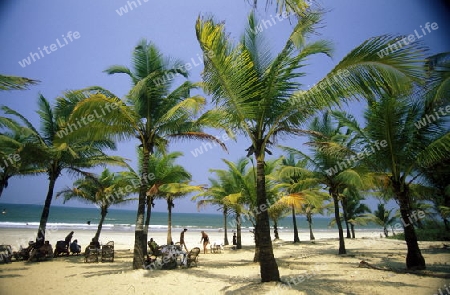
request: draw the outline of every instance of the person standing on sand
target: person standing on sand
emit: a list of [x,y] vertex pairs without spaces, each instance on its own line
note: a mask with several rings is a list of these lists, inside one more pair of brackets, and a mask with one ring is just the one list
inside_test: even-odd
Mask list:
[[201,231],[202,235],[202,237],[200,241],[201,244],[202,240],[203,240],[204,255],[205,254],[207,253],[207,248],[206,248],[209,243],[209,238],[207,234],[203,231]]
[[184,236],[184,235],[187,230],[185,227],[184,230],[181,232],[180,237],[180,247],[182,248],[184,244],[184,248],[186,249],[186,252],[189,252],[185,243]]

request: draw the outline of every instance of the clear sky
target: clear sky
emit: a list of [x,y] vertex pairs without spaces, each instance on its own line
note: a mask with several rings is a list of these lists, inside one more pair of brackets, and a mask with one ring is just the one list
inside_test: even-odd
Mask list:
[[[118,0],[74,1],[46,0],[42,1],[20,0],[3,0],[0,4],[0,38],[4,40],[0,50],[0,73],[37,79],[42,82],[26,91],[0,92],[0,104],[13,108],[28,118],[36,126],[40,126],[36,112],[39,92],[52,102],[65,91],[99,85],[122,97],[129,91],[131,83],[126,75],[109,76],[101,71],[114,64],[130,66],[132,49],[142,37],[154,42],[164,54],[192,63],[190,80],[199,82],[202,69],[199,60],[201,52],[195,36],[194,24],[198,15],[214,15],[216,19],[225,21],[227,31],[238,41],[252,6],[244,0],[198,0],[194,1],[172,0],[159,1],[153,0]],[[450,27],[447,20],[450,11],[448,1],[434,0],[318,0],[319,4],[327,10],[319,37],[331,40],[335,46],[335,53],[332,59],[322,56],[313,58],[306,70],[308,74],[302,81],[306,85],[312,85],[320,79],[352,49],[370,37],[386,34],[414,34],[416,29],[421,36],[420,41],[430,48],[429,55],[449,50]],[[196,141],[176,142],[170,145],[170,151],[181,151],[185,154],[178,162],[193,174],[193,184],[208,184],[209,168],[224,169],[223,158],[233,161],[245,155],[250,142],[245,138],[239,138],[237,142],[227,140],[228,154],[216,147],[196,157],[191,153],[203,143]],[[1,203],[18,203],[43,204],[47,190],[48,178],[44,175],[35,177],[13,178],[0,199]],[[275,25],[262,31],[275,53],[280,49],[293,26],[288,20],[281,21],[275,20]],[[111,153],[133,160],[131,165],[136,168],[136,141],[120,142],[118,150]],[[188,198],[175,201],[175,212],[197,212],[196,204]],[[275,14],[275,7],[264,10],[265,2],[261,0],[257,14],[260,20],[270,20]],[[289,138],[278,143],[305,150],[301,138]],[[57,182],[56,191],[72,184],[73,180],[65,174]],[[363,107],[362,103],[352,103],[347,107],[354,115],[360,117]],[[438,28],[425,35],[420,30],[428,22],[438,24]],[[157,202],[154,211],[166,211],[165,203]],[[214,135],[223,136],[219,130],[207,130]],[[79,207],[80,203],[70,201],[66,205]],[[213,208],[205,208],[202,212],[216,212]],[[25,58],[30,58],[29,66],[22,63]],[[61,205],[63,200],[57,199],[52,204]],[[135,205],[124,207],[134,209]]]

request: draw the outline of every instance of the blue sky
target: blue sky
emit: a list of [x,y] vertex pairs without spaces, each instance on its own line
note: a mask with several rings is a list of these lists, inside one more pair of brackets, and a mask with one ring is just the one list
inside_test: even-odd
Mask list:
[[[130,65],[132,50],[140,39],[145,38],[155,43],[165,54],[193,64],[190,80],[199,82],[202,65],[197,65],[201,51],[195,36],[194,24],[198,15],[214,15],[216,19],[225,21],[227,30],[237,41],[242,31],[251,7],[245,0],[199,0],[195,1],[167,0],[163,1],[145,0],[126,1],[121,0],[73,1],[45,0],[37,2],[29,0],[16,1],[11,0],[0,3],[0,37],[4,41],[0,49],[0,73],[37,79],[42,82],[26,91],[0,92],[0,104],[13,108],[28,118],[35,126],[39,126],[38,117],[35,112],[39,93],[52,101],[64,91],[99,85],[122,97],[129,91],[132,82],[124,75],[109,76],[101,71],[114,64]],[[332,41],[335,46],[335,51],[332,59],[322,56],[314,57],[305,69],[307,74],[301,81],[306,87],[317,82],[352,49],[370,37],[386,34],[397,34],[410,35],[424,27],[427,22],[436,22],[439,28],[423,36],[420,41],[430,48],[429,55],[449,50],[450,27],[447,20],[450,8],[440,0],[425,1],[419,0],[319,0],[319,4],[327,11],[319,37]],[[209,168],[223,169],[222,158],[234,161],[246,154],[245,150],[249,145],[247,138],[238,138],[237,142],[227,140],[228,154],[216,147],[195,158],[191,152],[203,145],[200,141],[176,142],[170,145],[170,151],[181,151],[185,154],[178,162],[191,172],[194,184],[206,184],[210,175]],[[43,204],[47,190],[48,179],[45,175],[36,177],[13,178],[0,199],[1,203],[20,203]],[[288,20],[276,20],[275,24],[262,32],[275,53],[280,49],[293,26]],[[111,153],[133,160],[131,165],[136,167],[136,141],[120,142],[118,150]],[[197,212],[196,204],[187,199],[176,201],[174,212]],[[260,20],[270,20],[275,14],[275,7],[264,10],[263,0],[256,14]],[[279,144],[286,145],[305,150],[301,138],[280,139]],[[352,102],[346,108],[358,118],[362,115],[363,103]],[[65,174],[57,181],[56,191],[72,184],[73,180]],[[39,54],[39,49],[43,52],[40,59],[30,60],[30,64],[23,67],[18,62],[30,56],[30,52]],[[156,202],[155,211],[165,211],[165,203]],[[220,130],[208,130],[212,135],[223,136]],[[80,206],[78,202],[68,202],[68,206]],[[205,208],[202,212],[216,212],[213,208]],[[52,204],[61,205],[63,200],[56,199]],[[127,6],[128,12],[119,11]],[[135,209],[133,205],[125,208]]]

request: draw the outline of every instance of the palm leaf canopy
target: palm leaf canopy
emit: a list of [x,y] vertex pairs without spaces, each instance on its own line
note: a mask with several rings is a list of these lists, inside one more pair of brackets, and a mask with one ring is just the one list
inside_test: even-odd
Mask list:
[[401,93],[411,90],[413,81],[419,81],[423,69],[418,65],[422,58],[422,51],[418,44],[412,44],[382,58],[376,53],[398,40],[394,36],[382,36],[369,39],[349,53],[330,73],[315,86],[307,90],[298,90],[302,85],[299,80],[304,74],[301,70],[309,56],[320,53],[331,55],[332,49],[330,43],[326,41],[307,42],[308,37],[313,33],[321,18],[321,13],[309,12],[299,19],[280,54],[273,56],[266,45],[262,35],[257,29],[257,20],[252,12],[249,17],[245,33],[237,44],[233,44],[232,40],[225,31],[224,23],[217,22],[211,18],[198,18],[196,25],[197,38],[205,56],[205,69],[203,75],[204,87],[211,95],[217,107],[215,111],[221,121],[226,122],[233,128],[249,136],[253,143],[263,140],[265,144],[269,144],[275,135],[290,134],[320,109],[338,104],[344,100],[363,95],[369,97],[379,96],[384,93]]
[[12,76],[0,75],[0,90],[24,90],[28,89],[28,86],[33,85],[35,85],[40,82],[39,80],[35,80],[23,77]]

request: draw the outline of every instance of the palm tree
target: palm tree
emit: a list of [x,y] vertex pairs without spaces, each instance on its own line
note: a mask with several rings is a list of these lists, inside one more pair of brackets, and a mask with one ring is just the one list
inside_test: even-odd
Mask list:
[[[39,146],[39,149],[45,153],[45,157],[41,160],[46,162],[45,171],[49,180],[48,189],[41,217],[37,235],[37,239],[45,239],[45,232],[56,181],[64,170],[68,170],[72,172],[79,173],[84,168],[91,168],[96,166],[108,164],[126,166],[124,160],[120,157],[106,155],[102,150],[106,148],[114,149],[115,145],[112,141],[104,140],[91,140],[73,129],[73,135],[65,141],[61,141],[58,137],[59,132],[65,128],[73,109],[61,103],[65,98],[59,99],[57,107],[53,109],[49,102],[44,96],[40,95],[38,101],[39,108],[37,112],[39,114],[41,122],[41,133],[23,116],[19,113],[5,106],[1,109],[7,114],[16,117],[22,122],[28,133],[34,145]],[[67,92],[68,96],[72,95],[72,92]]]
[[[301,212],[306,213],[303,208],[320,207],[325,195],[321,190],[315,177],[314,173],[306,169],[307,161],[303,160],[296,161],[294,152],[289,152],[286,158],[283,159],[282,164],[278,172],[277,181],[279,184],[274,187],[277,189],[282,189],[286,195],[282,196],[277,202],[287,204],[291,208],[294,230],[294,243],[300,242],[297,226],[296,218],[296,214]],[[310,223],[310,238],[312,234],[311,223]]]
[[333,201],[335,222],[338,228],[339,240],[339,254],[346,254],[345,243],[341,219],[340,208],[339,204],[344,190],[349,187],[362,188],[366,171],[364,166],[358,165],[352,167],[345,163],[344,159],[355,154],[356,147],[350,132],[343,133],[340,127],[333,122],[332,117],[329,112],[324,112],[321,117],[314,118],[311,122],[308,130],[301,131],[309,136],[309,140],[306,144],[311,147],[311,155],[292,148],[286,147],[281,147],[286,151],[292,153],[301,159],[301,161],[305,161],[307,169],[294,168],[301,171],[306,175],[313,172],[307,179],[309,184],[321,184],[326,186],[329,195]]
[[[218,206],[220,210],[222,210],[224,226],[224,245],[229,245],[228,237],[227,233],[228,229],[228,224],[227,220],[231,209],[225,202],[224,198],[228,195],[222,186],[220,180],[215,179],[213,178],[209,178],[210,186],[200,193],[192,197],[192,201],[197,201],[197,208],[199,209],[207,205]],[[201,196],[202,200],[198,200]]]
[[5,117],[0,117],[0,126],[3,130],[0,134],[0,197],[4,189],[8,187],[9,179],[15,176],[37,175],[45,172],[44,166],[46,155],[45,151],[41,149],[39,145],[33,142],[31,134],[28,129],[22,126],[13,119]]
[[268,211],[269,217],[273,222],[274,232],[274,240],[279,240],[278,225],[278,221],[282,218],[289,214],[290,208],[286,203],[278,202],[269,207]]
[[24,90],[28,89],[28,86],[33,85],[35,85],[40,82],[39,80],[35,80],[23,77],[12,76],[0,75],[0,91],[3,90]]
[[[426,67],[430,72],[424,92],[420,90],[410,96],[394,96],[386,95],[376,100],[370,100],[368,108],[365,114],[366,126],[364,131],[353,123],[346,122],[348,126],[368,143],[384,140],[388,144],[371,157],[382,177],[394,194],[394,198],[399,204],[402,221],[408,221],[412,212],[411,203],[411,185],[420,175],[420,170],[431,167],[437,163],[447,160],[450,156],[450,131],[446,120],[435,111],[449,98],[441,92],[448,83],[450,73],[447,59],[443,59],[441,54],[429,58]],[[413,225],[404,226],[405,240],[407,244],[406,268],[426,269],[425,261],[418,246],[416,233]]]
[[93,239],[95,241],[99,241],[102,226],[108,212],[109,206],[129,202],[135,200],[127,197],[134,193],[133,190],[129,189],[130,183],[122,178],[116,173],[111,173],[107,168],[102,171],[100,175],[96,175],[91,173],[83,173],[84,177],[74,181],[74,188],[67,187],[56,194],[56,197],[63,196],[64,198],[64,202],[74,199],[91,204],[93,204],[99,207],[101,216],[96,233]]
[[[198,18],[196,25],[197,38],[205,57],[204,61],[205,65],[203,76],[205,90],[211,94],[217,108],[207,115],[221,121],[222,125],[246,135],[251,140],[251,146],[246,151],[256,159],[257,175],[257,207],[266,206],[267,199],[265,189],[264,160],[269,147],[276,137],[291,134],[316,112],[324,107],[334,105],[347,98],[363,95],[374,96],[384,92],[397,93],[411,88],[410,80],[418,78],[419,72],[413,63],[420,57],[413,44],[382,58],[375,53],[397,40],[392,36],[383,36],[369,39],[350,53],[317,85],[306,91],[298,91],[301,85],[296,78],[303,76],[299,71],[307,57],[320,53],[330,54],[331,50],[330,43],[325,41],[306,42],[306,38],[313,32],[321,17],[320,13],[308,12],[299,19],[280,53],[273,58],[256,29],[257,22],[253,13],[249,17],[248,25],[239,44],[233,45],[221,22],[217,22],[210,18]],[[256,235],[261,253],[260,262],[261,278],[263,282],[280,280],[278,268],[274,257],[270,234],[270,226],[267,212],[257,215]]]
[[385,237],[388,237],[388,226],[390,226],[394,223],[396,219],[395,216],[391,216],[391,214],[394,209],[394,208],[387,210],[384,203],[379,203],[376,210],[371,214],[366,215],[369,217],[371,221],[383,227],[383,229]]
[[116,65],[104,70],[108,74],[125,74],[129,76],[132,82],[133,86],[127,96],[128,105],[123,104],[119,99],[105,90],[77,103],[77,114],[73,116],[74,120],[85,117],[98,107],[115,106],[113,110],[104,113],[101,120],[96,120],[89,124],[89,129],[84,131],[94,138],[116,137],[120,139],[129,138],[137,138],[143,155],[140,164],[140,183],[138,205],[136,221],[133,268],[138,269],[142,267],[146,246],[146,239],[144,229],[144,219],[148,188],[146,184],[148,174],[148,166],[149,156],[157,150],[165,151],[170,139],[197,139],[218,142],[225,150],[225,145],[213,136],[202,132],[201,127],[209,124],[213,127],[221,126],[211,118],[195,118],[206,104],[204,97],[190,95],[191,90],[199,86],[190,82],[185,82],[173,89],[174,75],[180,75],[186,77],[187,73],[181,61],[166,58],[153,43],[141,40],[133,50],[132,68]]
[[371,212],[370,208],[365,204],[361,203],[362,198],[358,191],[354,187],[350,187],[343,190],[342,196],[344,212],[344,219],[350,224],[351,234],[351,238],[355,239],[355,234],[354,225],[367,225],[369,219],[365,214]]

